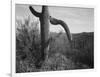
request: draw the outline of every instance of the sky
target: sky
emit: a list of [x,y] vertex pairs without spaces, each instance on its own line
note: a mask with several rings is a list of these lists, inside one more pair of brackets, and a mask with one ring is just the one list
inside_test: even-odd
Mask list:
[[[56,6],[48,6],[49,12],[50,15],[55,18],[65,21],[69,28],[71,33],[75,33],[88,32],[94,32],[94,9],[92,8],[86,8],[72,7],[68,7],[64,6],[66,7]],[[32,21],[33,19],[38,20],[38,18],[33,15],[30,11],[29,9],[29,5],[21,4],[16,4],[15,11],[16,15],[15,13],[16,19],[20,19],[22,20],[27,17],[30,16]],[[59,25],[54,25],[50,24],[50,31],[53,32],[61,32],[59,31],[65,32],[63,28]],[[40,6],[36,5],[32,5],[32,6],[36,11],[41,12],[42,6],[38,5]]]

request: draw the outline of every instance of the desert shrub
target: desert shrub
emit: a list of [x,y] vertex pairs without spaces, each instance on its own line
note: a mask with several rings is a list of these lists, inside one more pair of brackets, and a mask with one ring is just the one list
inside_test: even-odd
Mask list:
[[50,71],[63,70],[69,70],[77,68],[75,67],[77,66],[73,63],[75,62],[73,62],[69,59],[64,56],[63,54],[59,53],[54,53],[53,55],[46,60],[45,61],[40,71]]
[[[41,56],[40,51],[40,46],[41,48],[40,43],[40,39],[38,27],[39,23],[38,21],[33,21],[31,22],[29,18],[28,18],[24,20],[24,22],[23,24],[20,20],[20,23],[16,21],[17,25],[16,26],[16,72],[22,72],[23,70],[23,72],[27,71],[28,67],[29,67],[29,64],[26,64],[30,62],[26,62],[28,61],[33,62],[30,64],[33,64],[34,65],[39,58],[40,54]],[[22,66],[24,67],[21,67]],[[27,69],[26,68],[27,66]]]

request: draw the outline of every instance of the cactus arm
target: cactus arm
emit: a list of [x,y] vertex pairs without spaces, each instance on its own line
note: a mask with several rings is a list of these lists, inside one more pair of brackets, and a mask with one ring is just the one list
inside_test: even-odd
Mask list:
[[54,25],[58,25],[59,24],[59,20],[51,17],[50,15],[49,20],[50,18],[50,23]]
[[64,21],[60,20],[59,21],[59,22],[65,30],[68,37],[68,40],[71,41],[72,39],[72,37],[69,29],[68,26]]
[[54,25],[61,25],[64,29],[68,38],[69,42],[71,43],[72,37],[69,29],[68,26],[64,21],[56,19],[57,18],[52,18],[50,15],[50,19],[49,17],[50,21],[50,23]]
[[40,17],[41,15],[41,13],[35,11],[33,7],[32,9],[32,6],[29,6],[29,8],[32,14],[36,16],[36,17]]

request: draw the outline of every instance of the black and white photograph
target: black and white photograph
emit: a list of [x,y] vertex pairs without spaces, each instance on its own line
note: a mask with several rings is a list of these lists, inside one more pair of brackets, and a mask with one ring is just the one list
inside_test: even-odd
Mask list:
[[43,5],[25,4],[15,4],[15,49],[15,72],[18,73],[40,72],[57,71],[61,71],[66,70],[64,71],[74,70],[93,69],[94,69],[94,8],[78,7],[59,6]]

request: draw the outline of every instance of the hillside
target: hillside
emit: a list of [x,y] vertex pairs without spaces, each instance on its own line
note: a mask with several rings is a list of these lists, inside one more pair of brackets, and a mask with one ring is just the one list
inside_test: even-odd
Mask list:
[[[51,36],[54,37],[55,35],[56,40],[55,41],[55,45],[51,47],[53,48],[53,47],[58,50],[55,52],[59,52],[63,54],[67,57],[72,59],[73,61],[82,63],[88,65],[88,66],[93,68],[94,66],[94,33],[92,32],[87,33],[89,32],[84,32],[82,33],[72,34],[72,39],[73,37],[72,43],[72,47],[70,50],[67,38],[65,33],[60,34],[59,37],[56,38],[56,36],[59,34],[55,33],[51,33]],[[57,45],[56,47],[54,46]]]

